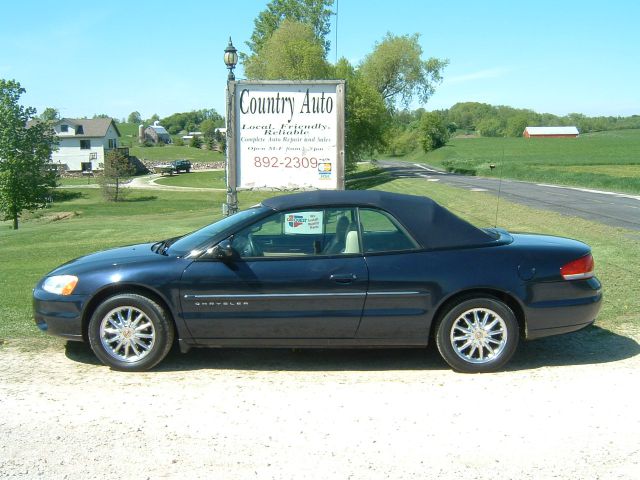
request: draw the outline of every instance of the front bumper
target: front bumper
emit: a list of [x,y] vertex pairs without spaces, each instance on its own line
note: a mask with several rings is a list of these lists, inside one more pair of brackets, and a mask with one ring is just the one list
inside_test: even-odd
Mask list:
[[40,330],[52,335],[63,337],[67,339],[81,341],[83,340],[82,323],[82,315],[83,307],[86,301],[86,296],[74,295],[64,296],[52,294],[37,287],[33,293],[33,305],[34,319],[37,326]]

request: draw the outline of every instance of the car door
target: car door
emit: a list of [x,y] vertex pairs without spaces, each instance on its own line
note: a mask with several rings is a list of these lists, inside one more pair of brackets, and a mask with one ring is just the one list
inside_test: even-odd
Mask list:
[[377,340],[390,344],[421,345],[426,343],[433,301],[438,295],[439,285],[432,279],[433,269],[429,266],[428,255],[420,251],[418,244],[393,216],[378,209],[360,208],[359,215],[363,251],[369,273],[369,286],[361,323],[357,333],[357,339]]
[[[368,283],[368,271],[357,240],[353,242],[354,232],[357,236],[356,211],[350,208],[328,208],[275,213],[236,233],[229,239],[235,256],[229,260],[205,259],[194,261],[184,272],[181,284],[181,303],[185,321],[193,336],[207,343],[206,339],[310,339],[354,338],[361,317]],[[338,223],[345,224],[344,217],[349,221],[348,231],[337,233]],[[351,231],[350,244],[336,250],[336,243],[344,242]],[[336,240],[336,235],[344,235],[345,239]],[[325,250],[331,244],[331,252]]]

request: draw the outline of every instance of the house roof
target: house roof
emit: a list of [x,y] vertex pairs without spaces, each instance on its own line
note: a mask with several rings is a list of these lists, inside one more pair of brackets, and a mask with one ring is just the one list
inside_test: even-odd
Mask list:
[[528,127],[524,130],[531,135],[579,135],[578,127],[572,126],[550,127]]
[[157,134],[162,135],[169,135],[168,131],[162,126],[158,125],[152,125],[148,127],[146,127],[155,131]]
[[82,126],[84,134],[79,134],[72,136],[75,138],[102,137],[106,136],[109,126],[112,124],[118,136],[121,136],[116,124],[112,118],[79,119],[64,118],[54,123],[55,126],[64,124],[78,126]]

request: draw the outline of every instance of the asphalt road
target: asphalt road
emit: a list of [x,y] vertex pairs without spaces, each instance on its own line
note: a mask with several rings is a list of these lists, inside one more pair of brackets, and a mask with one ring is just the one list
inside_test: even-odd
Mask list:
[[467,176],[448,173],[437,170],[427,165],[388,160],[379,162],[379,165],[398,177],[423,178],[427,181],[435,181],[467,190],[488,192],[496,194],[500,191],[500,197],[510,201],[541,209],[549,210],[598,222],[617,227],[640,231],[640,196],[636,195],[608,192],[589,189],[541,184],[502,179],[501,183],[498,179]]

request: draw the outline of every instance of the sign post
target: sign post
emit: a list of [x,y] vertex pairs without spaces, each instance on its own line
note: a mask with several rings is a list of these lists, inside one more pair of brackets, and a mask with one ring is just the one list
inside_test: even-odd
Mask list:
[[232,215],[238,211],[236,172],[236,166],[237,162],[236,158],[235,121],[235,114],[233,106],[234,102],[235,80],[228,80],[227,85],[227,107],[226,150],[226,172],[227,200],[223,207],[223,213],[226,217]]

